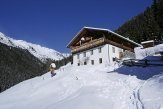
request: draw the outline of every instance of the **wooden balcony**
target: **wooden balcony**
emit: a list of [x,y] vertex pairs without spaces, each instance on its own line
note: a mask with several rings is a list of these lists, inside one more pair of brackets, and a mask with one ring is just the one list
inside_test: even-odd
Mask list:
[[80,51],[82,51],[95,47],[104,43],[105,42],[105,38],[103,37],[98,39],[97,39],[89,41],[89,42],[81,44],[81,46],[73,47],[71,47],[72,50],[71,51],[72,53],[76,53]]
[[113,45],[120,48],[131,51],[131,52],[135,52],[133,51],[135,50],[130,47],[128,47],[126,46],[115,42],[107,39],[105,39],[105,42],[109,44]]
[[100,45],[106,44],[110,44],[123,49],[128,50],[132,52],[134,52],[134,49],[130,46],[128,46],[124,43],[126,42],[122,42],[125,44],[123,44],[113,41],[110,40],[105,38],[106,37],[102,37],[102,38],[92,40],[88,42],[83,43],[79,46],[71,47],[71,52],[74,53],[80,52],[86,50],[90,49],[91,48],[96,47]]

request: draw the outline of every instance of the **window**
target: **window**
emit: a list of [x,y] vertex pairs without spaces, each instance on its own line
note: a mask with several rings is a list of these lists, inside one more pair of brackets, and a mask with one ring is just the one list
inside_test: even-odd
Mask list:
[[79,54],[77,54],[77,59],[79,59]]
[[93,55],[93,50],[91,50],[91,55]]
[[87,65],[86,61],[85,63],[84,61],[84,65]]
[[84,52],[83,55],[83,57],[86,57],[86,52]]
[[116,61],[117,63],[118,59],[117,57],[113,57],[113,62]]
[[91,60],[91,64],[94,65],[94,60]]
[[102,47],[98,48],[98,52],[101,53],[102,52],[101,48]]
[[115,61],[115,58],[112,58],[113,62]]
[[115,47],[112,47],[112,52],[115,53]]
[[99,62],[101,65],[102,61],[102,58],[99,58]]

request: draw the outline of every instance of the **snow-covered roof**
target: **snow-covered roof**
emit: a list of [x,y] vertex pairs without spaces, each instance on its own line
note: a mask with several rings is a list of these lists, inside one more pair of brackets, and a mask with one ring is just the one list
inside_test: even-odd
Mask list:
[[140,43],[143,44],[154,42],[154,40],[148,40],[150,41],[144,41]]
[[133,41],[128,38],[123,37],[123,36],[116,33],[108,29],[101,28],[87,27],[83,27],[76,35],[68,44],[67,47],[69,47],[73,42],[74,41],[76,40],[79,35],[80,35],[83,30],[87,29],[92,30],[96,30],[105,31],[113,34],[121,38],[134,44],[138,46],[143,46]]

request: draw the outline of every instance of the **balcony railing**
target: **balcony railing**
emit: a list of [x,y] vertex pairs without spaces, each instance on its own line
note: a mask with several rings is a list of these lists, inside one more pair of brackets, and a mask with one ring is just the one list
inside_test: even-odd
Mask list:
[[75,53],[86,49],[90,49],[89,48],[97,46],[104,43],[105,39],[102,37],[103,38],[96,39],[86,43],[81,44],[81,46],[76,47],[72,48],[72,51],[70,52]]
[[128,50],[133,52],[134,51],[132,47],[121,44],[107,39],[103,37],[101,38],[92,40],[88,42],[84,43],[79,46],[74,47],[70,48],[73,49],[71,51],[72,53],[76,53],[80,51],[82,51],[95,47],[106,43],[109,44],[116,46],[123,49]]

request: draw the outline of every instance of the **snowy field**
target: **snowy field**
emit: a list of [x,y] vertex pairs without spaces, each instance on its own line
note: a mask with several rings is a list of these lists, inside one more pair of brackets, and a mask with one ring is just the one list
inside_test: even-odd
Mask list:
[[[138,79],[137,76],[127,73],[125,74],[118,72],[122,69],[117,69],[111,66],[102,65],[96,66],[86,66],[74,67],[70,65],[67,65],[56,71],[57,75],[51,79],[49,72],[44,75],[23,82],[15,86],[0,94],[0,109],[163,109],[163,67],[155,67],[150,69],[154,69],[157,75],[149,77],[145,79]],[[139,73],[143,72],[142,77],[146,73],[150,73],[154,71],[147,68],[133,68]],[[123,67],[123,72],[132,72],[132,68]]]

